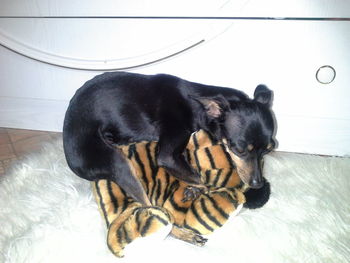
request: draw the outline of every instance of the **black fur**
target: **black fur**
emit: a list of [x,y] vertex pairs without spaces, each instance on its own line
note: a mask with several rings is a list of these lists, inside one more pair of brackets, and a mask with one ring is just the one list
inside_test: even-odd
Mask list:
[[[258,86],[255,92],[253,100],[242,92],[234,89],[205,85],[191,82],[169,75],[145,75],[122,72],[115,72],[100,75],[85,83],[76,93],[72,99],[66,113],[63,131],[64,150],[69,167],[79,176],[89,180],[110,179],[116,182],[130,195],[144,204],[148,203],[145,193],[141,185],[131,172],[126,160],[121,153],[117,151],[113,145],[118,144],[126,144],[143,140],[159,140],[159,147],[157,155],[158,164],[179,179],[192,184],[197,184],[201,181],[199,175],[194,171],[185,160],[183,153],[185,147],[192,132],[203,129],[218,139],[227,138],[232,151],[253,168],[252,172],[246,172],[246,182],[254,188],[262,187],[262,177],[258,163],[264,153],[268,151],[266,146],[273,142],[274,124],[270,108],[272,92],[264,86]],[[247,145],[254,145],[254,149],[248,152]]]

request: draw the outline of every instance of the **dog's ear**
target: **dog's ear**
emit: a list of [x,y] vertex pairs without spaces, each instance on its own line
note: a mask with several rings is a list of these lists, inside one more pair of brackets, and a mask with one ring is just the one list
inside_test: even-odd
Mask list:
[[219,118],[223,117],[224,113],[230,109],[229,102],[221,95],[217,95],[219,96],[211,97],[195,97],[191,96],[191,98],[195,100],[201,104],[204,108],[207,114],[210,118]]
[[265,105],[270,106],[271,106],[272,103],[273,93],[270,89],[266,88],[268,87],[262,84],[257,86],[254,92],[254,100]]

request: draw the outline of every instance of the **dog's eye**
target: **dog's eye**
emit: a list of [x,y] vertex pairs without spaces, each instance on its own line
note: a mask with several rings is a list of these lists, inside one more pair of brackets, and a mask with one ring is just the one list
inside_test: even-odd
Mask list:
[[240,154],[243,154],[245,151],[245,149],[240,147],[236,147],[236,151]]
[[247,146],[246,142],[242,141],[243,140],[238,140],[236,144],[235,145],[235,150],[238,152],[236,153],[243,154],[246,152]]

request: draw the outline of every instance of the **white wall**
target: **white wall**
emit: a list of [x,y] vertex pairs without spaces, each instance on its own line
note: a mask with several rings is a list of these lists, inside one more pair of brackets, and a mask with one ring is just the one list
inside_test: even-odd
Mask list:
[[[0,0],[0,65],[0,126],[61,131],[65,109],[70,98],[85,81],[105,70],[126,68],[130,71],[153,74],[162,72],[177,75],[192,81],[238,88],[252,95],[254,88],[261,83],[267,84],[275,92],[274,109],[278,122],[278,132],[279,150],[324,154],[345,155],[350,153],[350,107],[348,102],[350,78],[350,19],[350,1],[319,1],[205,1],[197,2],[181,1],[173,6],[165,6],[163,1],[137,1],[137,5],[125,5],[125,1],[105,1],[106,5],[95,6],[96,1],[85,1],[83,6],[77,7],[77,1],[41,1],[37,0],[35,5],[31,2]],[[303,20],[226,19],[152,18],[72,18],[85,15],[144,16],[250,16],[280,16],[298,17]],[[322,65],[331,65],[336,71],[336,79],[330,84],[320,84],[315,77],[316,72]],[[338,18],[337,20],[309,21],[303,18]],[[52,18],[52,16],[73,16],[68,18]],[[28,16],[25,18],[9,18],[9,16]],[[145,5],[150,2],[158,4]]]

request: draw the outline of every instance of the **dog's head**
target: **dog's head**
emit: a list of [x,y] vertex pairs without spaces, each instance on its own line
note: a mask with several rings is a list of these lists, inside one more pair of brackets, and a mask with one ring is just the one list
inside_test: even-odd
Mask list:
[[223,131],[224,131],[227,144],[237,168],[238,173],[244,183],[248,184],[252,188],[260,188],[263,186],[262,165],[263,155],[274,149],[276,144],[274,139],[275,129],[275,125],[273,115],[271,109],[272,93],[265,85],[259,85],[255,90],[254,95],[254,99],[243,102],[230,103],[230,109],[226,114]]
[[265,85],[260,85],[256,87],[254,94],[254,99],[226,100],[226,98],[220,96],[211,100],[205,101],[207,113],[211,118],[215,119],[216,127],[212,130],[209,124],[208,130],[213,132],[224,141],[237,167],[237,171],[242,181],[251,187],[256,189],[263,187],[262,167],[263,155],[274,149],[276,144],[274,139],[275,131],[275,122],[271,108],[273,93]]

